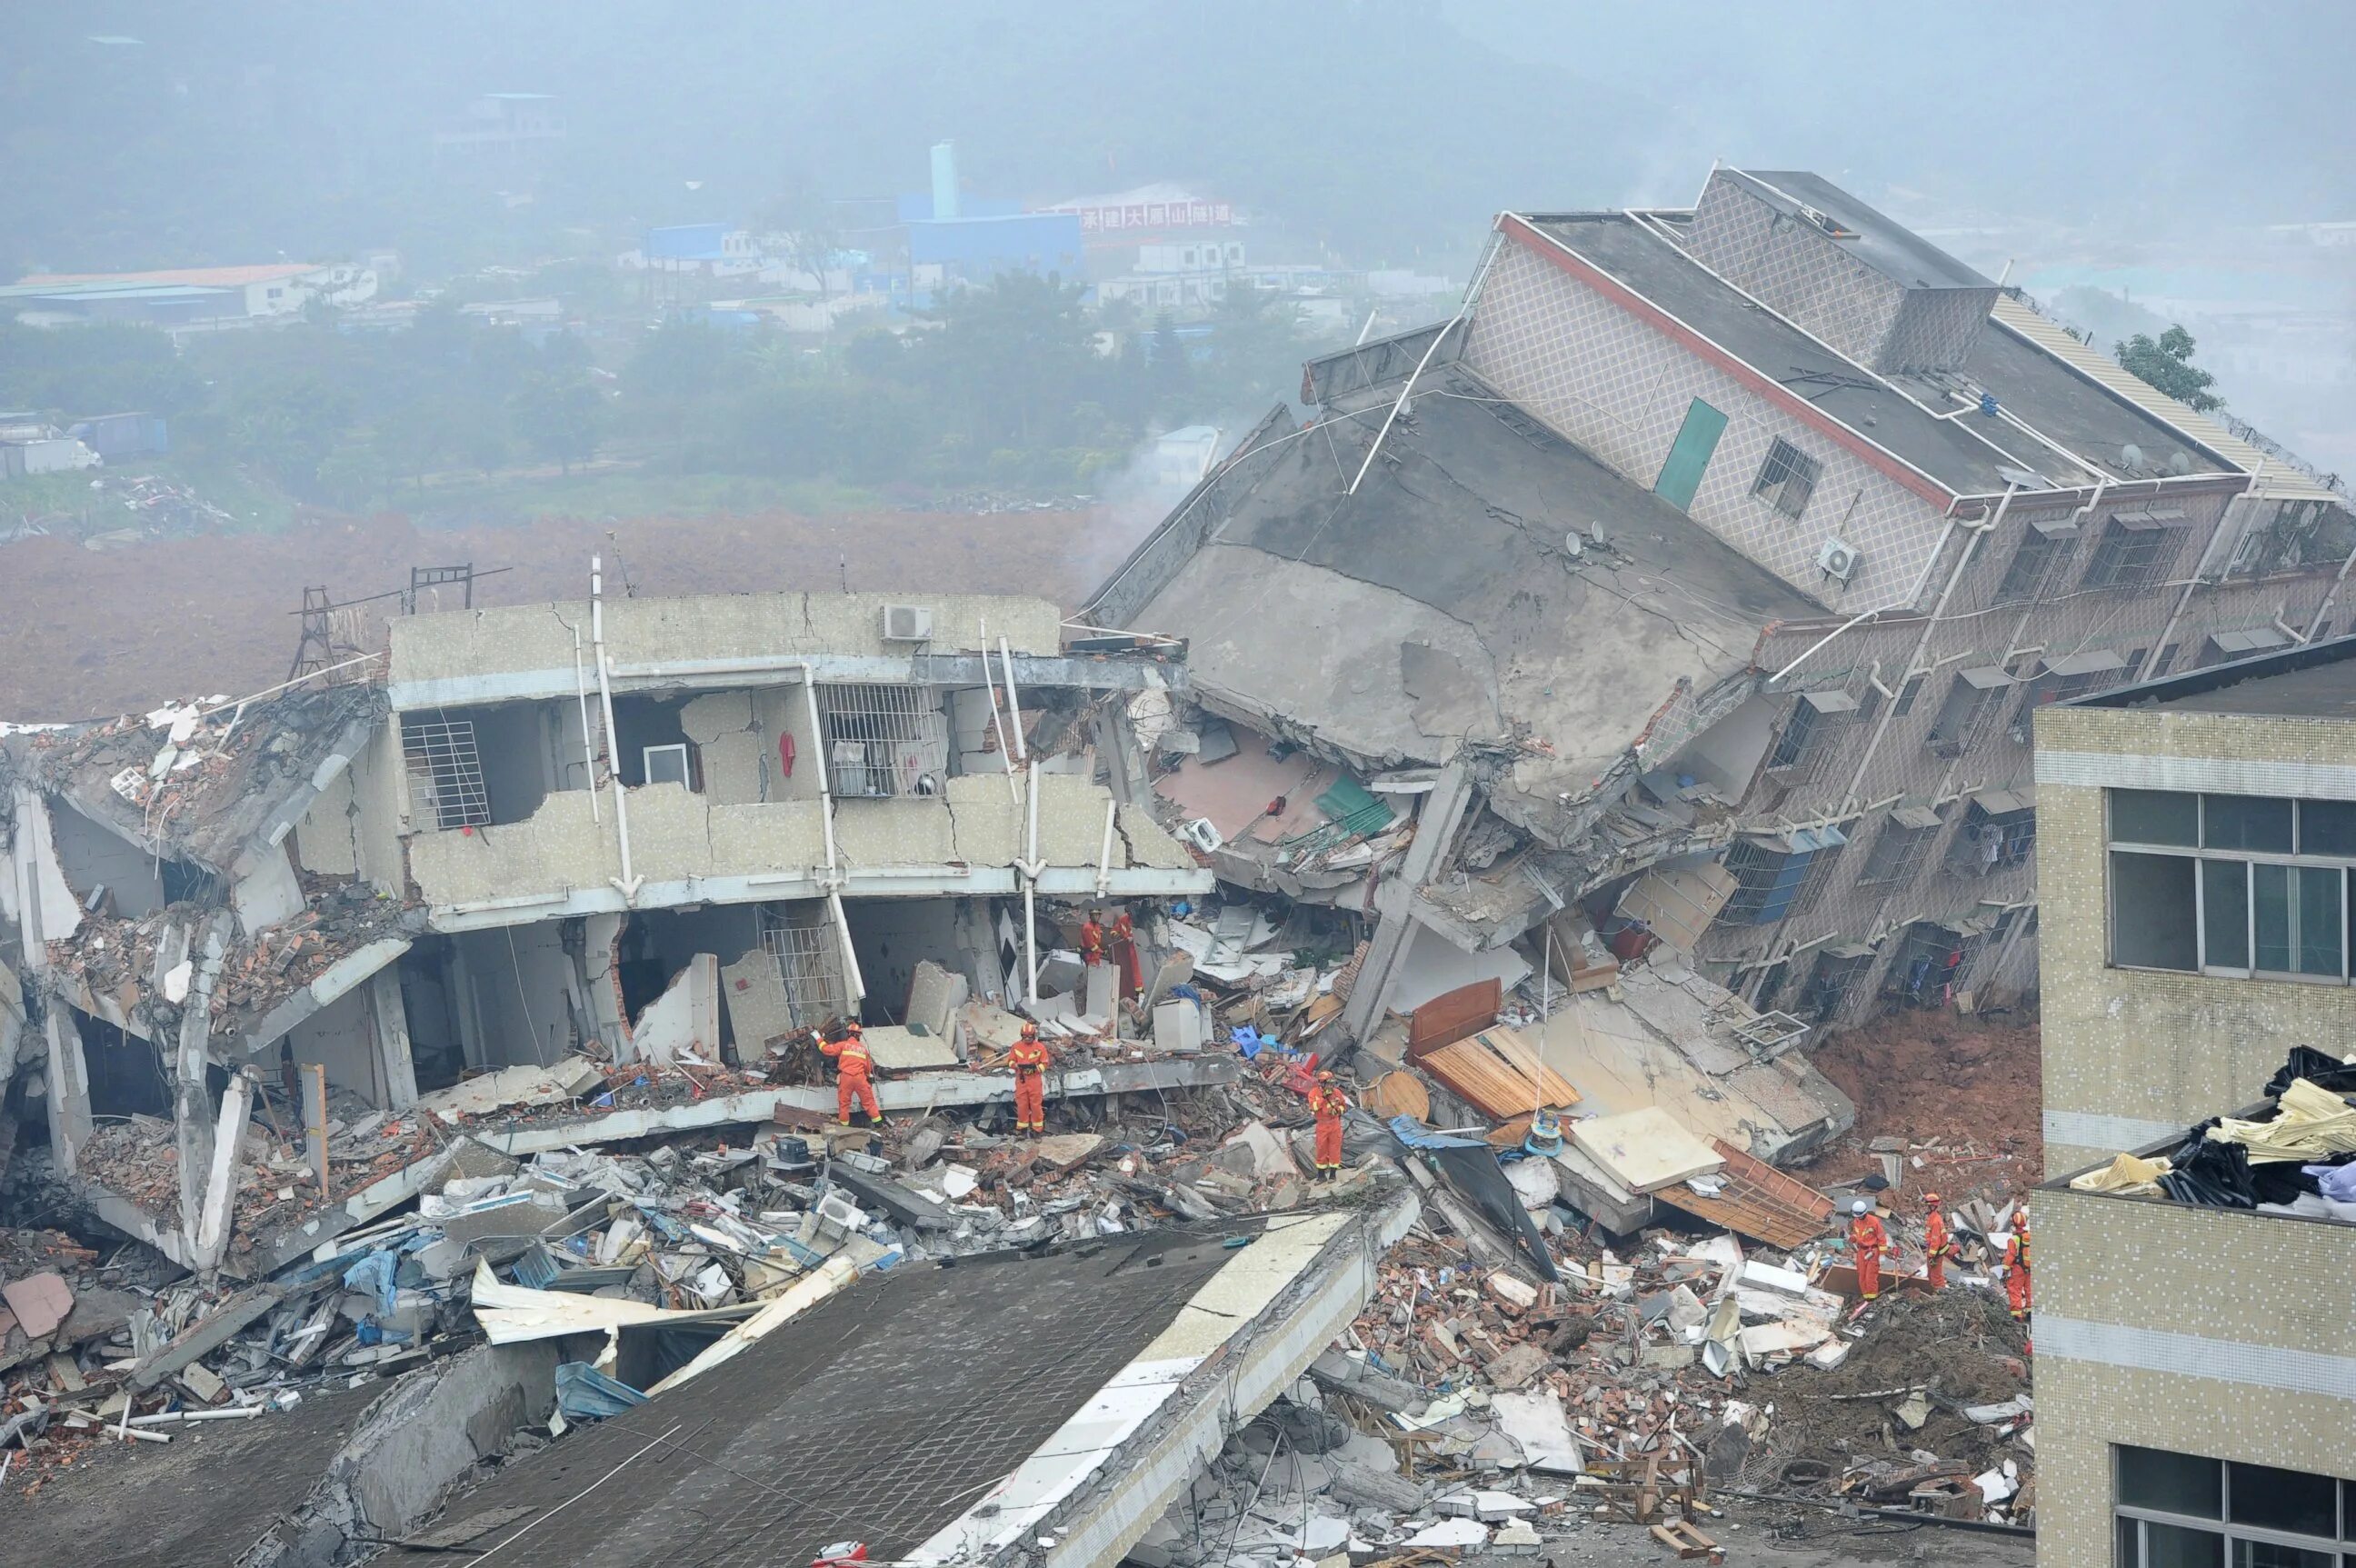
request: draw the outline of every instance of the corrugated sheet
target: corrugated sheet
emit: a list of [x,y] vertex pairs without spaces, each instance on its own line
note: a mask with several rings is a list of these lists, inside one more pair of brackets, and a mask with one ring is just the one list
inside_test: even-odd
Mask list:
[[1657,1199],[1705,1221],[1787,1251],[1824,1234],[1836,1208],[1832,1199],[1719,1138],[1711,1140],[1713,1149],[1727,1162],[1715,1175],[1721,1191],[1708,1197],[1686,1184],[1665,1188],[1655,1194]]
[[2060,360],[2074,371],[2234,464],[2244,472],[2263,474],[2259,493],[2279,499],[2340,500],[2335,494],[2299,471],[2274,458],[2236,435],[2221,424],[2164,394],[2128,371],[2099,349],[2080,340],[2018,298],[2000,295],[1993,312],[1994,320],[2037,348]]

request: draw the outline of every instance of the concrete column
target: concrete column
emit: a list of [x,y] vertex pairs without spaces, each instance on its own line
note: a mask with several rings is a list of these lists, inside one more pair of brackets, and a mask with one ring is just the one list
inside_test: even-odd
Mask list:
[[629,1036],[623,1015],[618,973],[617,945],[626,917],[616,914],[592,914],[584,919],[583,961],[585,1003],[596,1034],[616,1063],[628,1059]]
[[199,1223],[188,1234],[191,1253],[206,1267],[218,1266],[230,1235],[238,1171],[242,1160],[242,1143],[252,1105],[252,1083],[243,1073],[233,1074],[224,1094],[213,1144],[212,1159],[207,1170]]
[[1438,869],[1461,824],[1473,794],[1471,772],[1461,757],[1441,769],[1433,790],[1423,798],[1414,838],[1397,872],[1377,889],[1376,904],[1380,919],[1345,1010],[1343,1025],[1353,1039],[1364,1041],[1380,1023],[1387,999],[1409,950],[1416,924],[1411,911],[1417,892]]
[[210,999],[227,952],[230,914],[218,911],[208,917],[190,940],[196,961],[191,987],[182,1009],[172,1081],[183,1234],[194,1239],[201,1226],[205,1184],[213,1164],[216,1112],[209,1088]]
[[1142,803],[1150,791],[1148,764],[1127,712],[1117,703],[1108,704],[1096,720],[1097,755],[1108,772],[1108,786],[1116,800],[1125,805]]
[[380,1077],[386,1089],[385,1111],[401,1112],[413,1105],[418,1096],[411,1041],[396,962],[378,972],[370,980],[369,1005],[380,1059]]
[[70,1173],[75,1170],[79,1154],[88,1143],[92,1130],[86,1062],[79,1030],[64,1003],[52,997],[45,1000],[42,1010],[47,1055],[46,1100],[54,1161],[60,1171]]

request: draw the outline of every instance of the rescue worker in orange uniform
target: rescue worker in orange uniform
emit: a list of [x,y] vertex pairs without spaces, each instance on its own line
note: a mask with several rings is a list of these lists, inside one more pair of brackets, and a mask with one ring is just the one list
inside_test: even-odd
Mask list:
[[1108,952],[1119,973],[1119,994],[1125,999],[1135,995],[1142,990],[1141,972],[1131,916],[1124,909],[1117,912],[1108,930]]
[[1940,1195],[1933,1193],[1925,1194],[1926,1209],[1924,1244],[1927,1263],[1926,1275],[1928,1286],[1934,1291],[1945,1289],[1945,1261],[1955,1253],[1956,1248],[1948,1231]]
[[2003,1255],[2004,1282],[2011,1316],[2017,1320],[2026,1320],[2031,1309],[2031,1288],[2030,1230],[2029,1214],[2024,1207],[2015,1217]]
[[1860,1295],[1867,1304],[1876,1300],[1879,1293],[1881,1259],[1891,1248],[1884,1225],[1869,1199],[1861,1197],[1853,1200],[1847,1230]]
[[1333,1071],[1319,1071],[1315,1087],[1308,1097],[1309,1107],[1314,1117],[1314,1165],[1320,1181],[1335,1178],[1343,1164],[1343,1118],[1350,1101],[1335,1082]]
[[1016,1132],[1044,1134],[1044,1075],[1052,1059],[1049,1050],[1040,1039],[1036,1023],[1026,1022],[1022,1026],[1019,1037],[1006,1058],[1015,1078]]
[[871,1081],[873,1059],[864,1045],[860,1024],[853,1022],[846,1025],[843,1036],[835,1041],[820,1041],[820,1052],[835,1060],[837,1066],[839,1123],[849,1126],[854,1101],[862,1104],[873,1126],[884,1125],[877,1096]]
[[1094,965],[1105,962],[1105,930],[1101,921],[1101,909],[1091,909],[1087,918],[1081,928],[1079,935],[1079,951],[1084,964]]

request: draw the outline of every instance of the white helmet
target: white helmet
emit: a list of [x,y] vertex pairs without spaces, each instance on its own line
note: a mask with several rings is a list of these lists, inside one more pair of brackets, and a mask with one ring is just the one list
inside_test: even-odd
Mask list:
[[1856,1197],[1849,1208],[1852,1214],[1861,1216],[1868,1213],[1871,1206],[1869,1200],[1863,1197]]

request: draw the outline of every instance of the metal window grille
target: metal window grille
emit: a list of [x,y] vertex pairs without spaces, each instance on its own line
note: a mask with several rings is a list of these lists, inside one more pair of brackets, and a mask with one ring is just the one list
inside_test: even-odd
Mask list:
[[1835,844],[1817,851],[1810,859],[1791,905],[1791,911],[1795,914],[1806,910],[1820,896],[1830,881],[1833,869],[1843,854],[1846,844]]
[[1818,958],[1796,1004],[1797,1013],[1823,1023],[1837,1018],[1860,978],[1870,966],[1874,956],[1870,951],[1846,956],[1824,955]]
[[1772,770],[1790,768],[1801,762],[1809,750],[1820,716],[1816,709],[1803,700],[1794,703],[1792,712],[1765,766]]
[[1801,518],[1821,473],[1820,464],[1781,438],[1774,440],[1752,486],[1751,494],[1766,496],[1778,511],[1794,520]]
[[2040,598],[2049,579],[2069,554],[2075,541],[2073,535],[2051,534],[2031,528],[2024,535],[1992,599],[1993,605],[2003,606]]
[[1903,717],[1912,711],[1927,679],[1927,674],[1918,673],[1908,677],[1901,688],[1893,707],[1893,717]]
[[819,686],[818,694],[830,790],[839,798],[888,798],[937,793],[947,771],[948,726],[931,689],[915,686],[842,684]]
[[823,901],[814,900],[784,905],[763,905],[760,909],[761,947],[778,965],[793,1025],[798,1028],[818,1026],[830,1018],[848,1016],[850,1007],[844,978],[840,935]]
[[440,831],[488,824],[491,817],[472,719],[434,719],[404,718],[402,723],[402,746],[415,817],[431,816]]
[[1789,854],[1747,840],[1740,840],[1730,849],[1724,863],[1726,870],[1737,879],[1737,886],[1721,911],[1719,919],[1729,925],[1753,923],[1770,900]]
[[1885,990],[1918,1006],[1942,1006],[1950,999],[1964,972],[1966,961],[1965,945],[1955,932],[1925,920],[1910,928],[1897,958],[1889,971]]
[[2107,525],[2082,585],[2090,588],[2145,586],[2158,578],[2177,550],[2179,532],[2156,522],[2132,519],[2115,519]]
[[2167,675],[2173,667],[2179,654],[2180,643],[2169,643],[2163,647],[2153,667],[2149,679],[2157,680]]
[[2003,709],[2003,699],[2008,684],[1977,684],[1965,673],[1958,675],[1935,725],[1926,737],[1926,744],[1941,756],[1954,757],[1972,748],[1987,736]]
[[1893,820],[1885,823],[1857,881],[1858,887],[1885,887],[1897,890],[1911,885],[1927,856],[1929,847],[1939,828],[1936,824],[1911,827]]

